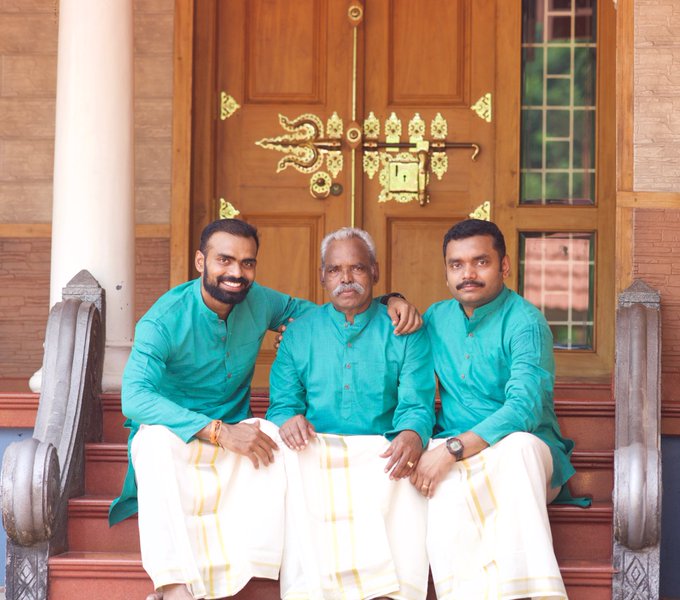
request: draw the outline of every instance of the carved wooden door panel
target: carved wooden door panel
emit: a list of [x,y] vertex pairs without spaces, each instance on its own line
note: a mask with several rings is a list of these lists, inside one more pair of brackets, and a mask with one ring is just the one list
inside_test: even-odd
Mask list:
[[[320,241],[326,233],[344,225],[365,227],[377,241],[382,280],[378,288],[402,291],[423,310],[434,301],[446,297],[440,243],[447,228],[493,196],[494,125],[483,118],[490,108],[482,100],[494,94],[495,0],[260,0],[219,0],[213,4],[214,24],[204,18],[213,58],[202,65],[212,70],[222,111],[214,121],[211,134],[213,171],[214,212],[221,200],[224,215],[235,210],[259,228],[262,241],[258,263],[258,282],[315,301],[325,300],[318,279]],[[268,367],[274,355],[268,339],[260,358],[253,385],[266,387]],[[206,210],[205,222],[218,215]],[[470,107],[481,99],[476,111]]]
[[[365,34],[366,71],[365,76],[365,109],[380,119],[381,139],[385,138],[386,121],[393,113],[401,126],[401,141],[405,142],[420,133],[429,146],[425,174],[427,178],[425,206],[411,196],[404,204],[398,194],[386,192],[378,172],[371,178],[364,176],[363,201],[363,226],[375,236],[381,263],[384,289],[400,290],[423,311],[433,302],[450,296],[445,285],[441,244],[444,233],[455,222],[465,218],[479,206],[494,198],[494,124],[487,121],[490,107],[485,100],[495,97],[495,0],[430,0],[414,2],[406,0],[370,0],[366,11]],[[432,152],[439,138],[446,138],[447,152]],[[435,131],[445,123],[445,130]]]

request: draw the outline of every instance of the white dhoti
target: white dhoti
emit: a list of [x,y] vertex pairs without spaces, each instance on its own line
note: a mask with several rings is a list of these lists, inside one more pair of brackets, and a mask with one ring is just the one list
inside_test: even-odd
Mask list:
[[428,564],[425,545],[427,501],[419,495],[407,479],[391,481],[384,470],[388,460],[379,456],[390,444],[382,436],[345,436],[318,434],[303,452],[285,451],[288,486],[286,505],[286,533],[281,576],[281,588],[283,600],[359,600],[384,596],[406,600],[425,599],[428,580]]
[[[277,579],[282,555],[285,493],[286,484],[284,462],[280,452],[275,453],[275,462],[267,467],[254,468],[249,459],[200,440],[194,440],[187,444],[164,426],[142,426],[132,441],[131,454],[138,484],[139,524],[142,564],[157,588],[172,583],[186,583],[195,598],[219,598],[236,594],[253,577]],[[281,444],[277,427],[266,421],[260,421],[261,430]]]
[[[441,482],[429,504],[427,546],[438,600],[546,598],[568,598],[554,553],[546,505],[546,492],[552,473],[552,459],[548,445],[529,433],[514,433],[476,455],[456,464],[445,480]],[[431,448],[444,440],[433,440]]]

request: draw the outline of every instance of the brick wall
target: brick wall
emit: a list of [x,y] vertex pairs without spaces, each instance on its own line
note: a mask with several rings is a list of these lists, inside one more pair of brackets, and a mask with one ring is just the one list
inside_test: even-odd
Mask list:
[[[29,378],[41,365],[43,351],[42,347],[49,309],[50,240],[43,238],[0,238],[0,291],[0,378]],[[136,273],[135,314],[138,319],[169,286],[169,244],[167,239],[138,239],[136,250]]]
[[[19,233],[0,239],[0,377],[29,377],[40,365],[49,298],[50,239],[25,237],[28,225],[51,222],[58,25],[58,0],[0,0],[0,224],[15,224]],[[172,118],[172,67],[174,0],[135,0],[134,40],[135,46],[135,186],[136,220],[137,224],[166,224],[170,222],[171,144]],[[136,290],[136,317],[140,316],[160,294],[167,290],[169,281],[169,244],[168,239],[137,239]]]
[[680,209],[639,209],[635,211],[634,230],[634,268],[633,277],[641,279],[661,292],[662,304],[662,357],[663,393],[665,401],[680,401]]
[[680,3],[676,0],[635,0],[634,121],[634,189],[638,191],[678,191],[680,178]]

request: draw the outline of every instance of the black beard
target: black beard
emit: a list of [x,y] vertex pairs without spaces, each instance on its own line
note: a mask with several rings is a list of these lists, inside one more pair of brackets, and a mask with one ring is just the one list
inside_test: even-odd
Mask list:
[[[207,275],[207,271],[203,272],[203,286],[207,293],[214,299],[224,304],[234,305],[243,301],[246,297],[253,283],[244,278],[226,277],[218,277],[215,284],[210,282]],[[218,285],[223,281],[227,281],[236,283],[240,283],[246,286],[243,290],[236,292],[226,291]]]

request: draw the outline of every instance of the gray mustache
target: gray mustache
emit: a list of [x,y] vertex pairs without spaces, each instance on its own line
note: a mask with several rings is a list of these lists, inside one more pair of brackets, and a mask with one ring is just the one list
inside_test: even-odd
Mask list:
[[344,292],[349,291],[354,291],[359,294],[363,294],[365,292],[365,288],[361,285],[355,282],[352,283],[340,284],[332,291],[332,296],[337,296]]

